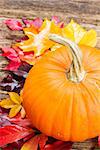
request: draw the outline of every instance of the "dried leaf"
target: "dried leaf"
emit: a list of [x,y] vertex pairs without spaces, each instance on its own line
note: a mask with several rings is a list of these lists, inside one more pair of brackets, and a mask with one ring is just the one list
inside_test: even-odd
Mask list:
[[71,20],[71,22],[62,29],[62,34],[65,38],[66,37],[79,44],[82,44],[94,47],[96,44],[97,39],[96,38],[96,34],[95,30],[92,29],[92,30],[87,31],[80,25],[75,22],[73,21],[75,20]]
[[0,113],[0,128],[8,125],[11,125],[11,123],[7,118],[7,114],[6,113],[4,114],[2,113],[4,112]]
[[28,121],[30,120],[26,118],[22,119],[20,114],[19,114],[13,118],[9,118],[8,115],[9,114],[4,113],[3,115],[3,111],[0,116],[0,126],[10,125],[9,124],[11,125],[12,124],[18,125],[24,127],[31,127],[32,126],[30,121]]
[[54,42],[50,41],[48,38],[48,33],[50,32],[51,26],[51,22],[49,20],[45,20],[42,25],[40,29],[38,30],[40,31],[37,35],[36,32],[33,28],[33,27],[28,28],[24,30],[25,34],[26,35],[30,38],[29,39],[23,42],[15,44],[17,45],[17,46],[21,48],[24,52],[34,51],[34,55],[37,56],[39,56],[44,53],[44,51],[48,49],[52,46]]
[[52,16],[52,20],[57,24],[60,23],[60,20],[58,16]]
[[27,27],[32,26],[33,26],[37,29],[39,29],[41,26],[43,22],[44,21],[40,18],[36,18],[33,20],[29,20],[25,18],[22,18],[22,20]]
[[16,52],[13,48],[7,47],[3,47],[2,50],[4,53],[2,55],[13,61],[18,62],[20,62],[20,60],[17,53]]
[[14,106],[10,109],[9,116],[11,118],[17,115],[20,110],[21,110],[22,106],[20,105],[16,105]]
[[20,96],[16,93],[14,92],[9,92],[10,100],[16,104],[21,104]]
[[21,150],[37,150],[38,149],[38,145],[39,139],[40,139],[38,135],[36,135],[36,136],[32,138],[28,141],[22,146]]
[[14,105],[14,103],[10,100],[7,98],[8,99],[4,99],[0,102],[0,106],[7,109],[12,108]]
[[13,118],[6,118],[12,123],[23,127],[27,127],[31,126],[31,121],[30,123],[29,119],[25,118],[23,119],[19,116],[17,116]]
[[21,118],[24,118],[26,114],[24,107],[23,106],[20,112],[21,116]]
[[79,42],[82,38],[86,32],[85,29],[82,28],[81,25],[80,25],[75,22],[73,21],[75,20],[71,20],[71,21],[68,25],[64,26],[66,27],[62,29],[62,32],[63,36],[68,38],[71,39],[71,40],[77,42],[75,43],[79,43]]
[[38,146],[40,146],[40,150],[43,150],[44,147],[48,138],[46,138],[48,137],[42,134],[39,135],[37,135],[32,138],[28,141],[22,146],[21,150],[38,150]]
[[23,29],[21,22],[17,21],[19,20],[13,19],[8,19],[3,22],[12,30],[18,30],[18,31]]
[[0,147],[4,146],[5,145],[19,140],[27,136],[33,132],[33,130],[29,128],[24,128],[17,125],[11,125],[13,126],[9,126],[1,127],[0,130]]
[[40,150],[44,150],[46,143],[48,139],[48,137],[46,135],[42,134],[40,134],[39,146]]
[[0,106],[4,108],[9,109],[10,107],[9,117],[11,118],[15,116],[20,112],[22,117],[25,117],[25,113],[26,114],[24,109],[21,104],[22,102],[22,97],[17,94],[18,93],[12,92],[8,92],[8,93],[10,97],[9,99],[5,99],[0,102]]
[[5,68],[5,70],[12,71],[17,71],[21,64],[22,63],[18,62],[10,61],[9,63]]
[[57,141],[51,144],[47,144],[44,149],[45,150],[71,150],[72,144],[71,142]]
[[95,30],[91,29],[92,30],[87,31],[82,38],[79,43],[80,44],[84,44],[90,46],[95,47],[97,42],[97,34]]

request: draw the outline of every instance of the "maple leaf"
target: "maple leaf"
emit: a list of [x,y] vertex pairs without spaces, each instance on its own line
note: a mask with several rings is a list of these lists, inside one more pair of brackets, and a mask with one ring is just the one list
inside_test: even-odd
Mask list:
[[20,97],[17,93],[13,92],[7,92],[8,95],[9,93],[9,98],[4,99],[0,102],[0,106],[7,109],[10,109],[9,116],[11,118],[15,116],[20,112],[22,118],[24,118],[26,113],[25,112],[25,111],[22,105],[21,106],[22,100],[21,95]]
[[[1,113],[1,115],[0,115],[0,120],[1,122],[0,122],[0,126],[2,126],[3,125],[4,126],[4,125],[9,125],[10,122],[10,126],[12,124],[18,125],[23,127],[31,127],[32,125],[30,121],[28,118],[21,118],[21,115],[19,114],[16,116],[12,118],[9,118],[9,116],[7,116],[7,114],[4,113],[5,114]],[[5,121],[5,124],[4,124]],[[8,122],[6,123],[6,122]],[[7,123],[8,123],[8,124]]]
[[29,20],[25,18],[22,18],[22,20],[27,27],[33,26],[37,29],[38,29],[42,26],[43,20],[40,18],[36,18],[32,20]]
[[22,146],[21,150],[38,150],[38,146],[39,146],[40,150],[44,150],[45,145],[47,140],[48,140],[48,137],[45,135],[43,134],[39,134],[33,137],[29,140]]
[[21,139],[33,133],[34,131],[32,129],[28,128],[21,127],[17,125],[6,125],[8,126],[1,127],[0,130],[0,147],[1,147],[7,144],[12,143]]
[[90,46],[95,47],[96,43],[97,43],[96,32],[96,31],[92,29],[88,31],[87,31],[83,28],[82,27],[82,26],[78,24],[73,20],[71,20],[70,23],[63,28],[62,29],[62,34],[63,36],[68,38],[77,43],[78,44],[82,44]]
[[3,47],[2,50],[3,51],[2,56],[6,57],[10,60],[9,63],[5,68],[5,70],[8,70],[13,71],[18,69],[21,64],[21,61],[17,53],[13,48],[7,47]]
[[45,146],[44,150],[70,150],[72,146],[72,142],[67,142],[61,141],[58,141],[54,142],[55,143],[45,145]]
[[20,66],[21,66],[23,62],[26,62],[31,65],[34,65],[37,59],[37,58],[34,57],[34,52],[23,52],[22,50],[15,46],[11,47],[12,48],[8,47],[3,47],[2,50],[3,51],[2,56],[6,57],[10,60],[8,65],[4,68],[5,70],[16,71],[17,71]]
[[42,54],[47,50],[53,46],[54,44],[54,42],[50,40],[49,40],[48,36],[50,32],[51,33],[61,34],[61,29],[59,25],[55,24],[55,22],[54,21],[50,21],[46,19],[45,19],[40,29],[39,28],[39,33],[36,29],[36,28],[33,27],[35,26],[31,26],[27,28],[24,28],[23,30],[26,36],[28,36],[29,39],[22,42],[16,44],[16,46],[17,46],[23,50],[25,52],[27,52],[34,51],[34,55],[36,56],[40,56]]
[[3,22],[12,30],[18,30],[19,31],[23,29],[21,22],[17,21],[19,20],[13,19],[8,19]]
[[57,24],[60,23],[60,20],[58,16],[52,16],[52,20]]

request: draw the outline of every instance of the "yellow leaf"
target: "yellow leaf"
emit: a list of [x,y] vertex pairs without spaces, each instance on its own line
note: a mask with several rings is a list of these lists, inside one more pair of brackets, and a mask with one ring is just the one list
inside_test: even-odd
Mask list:
[[75,20],[71,20],[71,22],[64,28],[63,29],[63,36],[64,36],[68,38],[77,43],[79,43],[80,39],[83,37],[86,32],[85,29],[82,28],[81,25],[80,25],[75,22],[73,21]]
[[21,149],[22,150],[37,150],[38,148],[39,141],[40,139],[38,135],[34,136],[36,137],[33,137],[25,143],[23,145]]
[[0,102],[0,106],[7,109],[11,108],[15,105],[14,104],[10,99],[4,99]]
[[81,44],[90,46],[94,47],[96,44],[97,40],[96,33],[93,29],[88,31],[87,31],[83,28],[81,28],[83,27],[75,22],[73,21],[75,20],[71,20],[71,21],[68,25],[63,28],[62,29],[62,34],[63,36],[68,38],[77,43],[77,44]]
[[51,21],[51,24],[50,33],[52,33],[60,35],[62,34],[62,28],[60,28],[58,24],[57,26],[54,22],[55,21]]
[[10,109],[9,116],[11,118],[17,115],[17,113],[21,110],[22,106],[20,105],[15,105],[14,107]]
[[9,92],[10,99],[16,104],[20,104],[21,102],[20,97],[17,93],[13,92]]
[[25,110],[22,106],[21,112],[20,110],[21,118],[24,118],[26,114]]
[[[84,34],[83,38],[80,40],[79,44],[83,44],[90,46],[95,47],[97,42],[97,34],[95,30],[92,29],[90,30]],[[85,43],[86,43],[87,44],[85,44]]]

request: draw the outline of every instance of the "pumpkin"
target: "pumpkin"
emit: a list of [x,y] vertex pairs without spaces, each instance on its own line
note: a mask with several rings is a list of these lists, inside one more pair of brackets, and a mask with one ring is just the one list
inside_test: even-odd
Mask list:
[[52,34],[48,37],[52,40],[63,45],[55,51],[50,51],[40,59],[30,71],[26,80],[23,90],[23,104],[25,108],[26,112],[32,123],[34,127],[38,129],[42,132],[49,136],[51,136],[57,139],[67,141],[82,141],[86,139],[92,138],[100,135],[100,87],[99,89],[100,81],[100,53],[99,49],[94,48],[87,46],[81,45],[79,46],[70,40],[66,38],[59,36],[55,34]]

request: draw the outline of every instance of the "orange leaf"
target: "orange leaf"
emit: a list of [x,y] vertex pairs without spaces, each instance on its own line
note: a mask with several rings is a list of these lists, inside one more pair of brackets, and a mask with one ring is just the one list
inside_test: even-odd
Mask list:
[[21,112],[20,110],[21,118],[24,118],[26,114],[25,110],[22,106]]
[[42,134],[38,135],[37,135],[29,140],[22,146],[21,150],[38,150],[38,145],[40,148],[40,150],[43,150],[47,140],[48,139],[47,136],[46,136]]
[[40,139],[38,135],[36,135],[36,136],[27,141],[22,147],[21,150],[37,150],[38,146],[39,140]]

